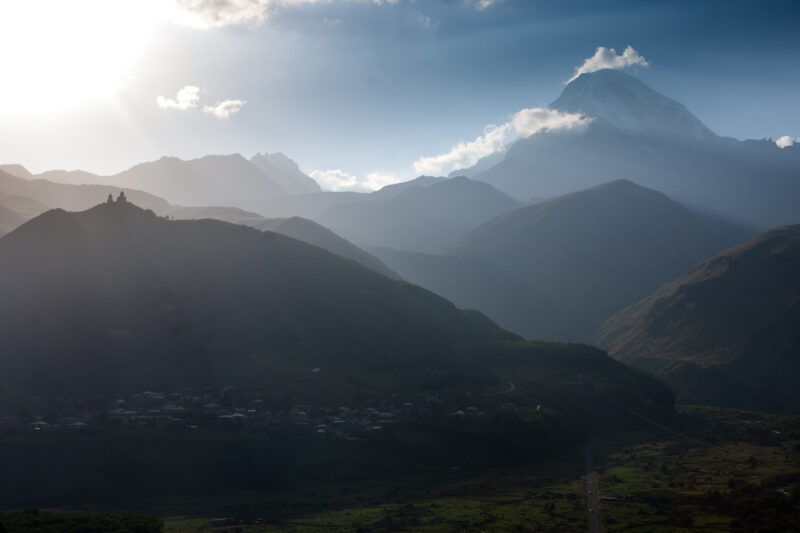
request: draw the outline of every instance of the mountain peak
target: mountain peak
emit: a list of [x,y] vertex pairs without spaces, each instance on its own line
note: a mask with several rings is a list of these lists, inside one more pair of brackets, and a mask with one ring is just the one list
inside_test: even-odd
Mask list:
[[649,89],[646,85],[637,78],[627,73],[616,69],[606,68],[591,72],[587,72],[582,74],[567,84],[567,86],[574,85],[579,85],[583,83],[593,84],[606,83],[612,82],[635,86],[640,86]]
[[643,186],[627,179],[622,178],[582,190],[548,199],[540,202],[553,204],[573,202],[579,202],[593,209],[602,205],[607,206],[612,205],[616,206],[619,202],[628,203],[638,203],[645,202],[650,204],[650,208],[654,207],[653,201],[661,205],[679,205],[663,193]]
[[164,157],[158,160],[138,164],[123,172],[107,178],[105,183],[148,191],[161,197],[174,204],[201,206],[206,205],[229,205],[252,211],[258,211],[273,198],[286,195],[286,190],[276,181],[238,153],[222,155],[208,155],[198,159],[184,160],[174,157]]
[[648,190],[647,188],[637,184],[625,178],[621,178],[597,186],[596,188],[601,189],[639,189]]
[[33,177],[31,173],[21,164],[4,164],[0,166],[0,170],[9,174],[16,177],[27,179],[32,179]]
[[550,104],[551,108],[570,113],[582,113],[599,119],[627,133],[670,138],[674,140],[710,140],[718,137],[681,104],[655,91],[636,78],[620,71],[609,69],[603,69],[594,72],[582,74],[566,86],[557,100]]
[[[626,195],[627,198],[657,198],[666,201],[673,201],[664,193],[651,188],[646,187],[640,184],[625,178],[621,178],[580,191],[571,194],[579,195],[582,194],[589,194],[593,192],[602,193],[609,195]],[[571,196],[569,194],[564,196]]]
[[250,160],[259,170],[277,182],[288,192],[292,194],[301,194],[321,192],[321,188],[315,180],[301,171],[297,163],[281,152],[270,153],[265,151],[264,153],[256,153]]

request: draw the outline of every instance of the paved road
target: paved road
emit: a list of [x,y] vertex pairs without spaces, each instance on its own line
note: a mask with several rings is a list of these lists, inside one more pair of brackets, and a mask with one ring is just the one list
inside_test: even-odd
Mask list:
[[586,448],[585,453],[586,484],[589,519],[589,533],[601,533],[597,503],[597,481],[592,462],[592,446]]
[[[585,463],[587,498],[587,504],[589,516],[589,533],[600,533],[599,511],[597,505],[598,496],[597,495],[597,479],[592,462],[592,449],[598,446],[613,444],[620,444],[624,442],[634,442],[638,440],[637,438],[632,441],[625,441],[609,442],[587,447],[585,451]],[[726,453],[730,453],[726,449],[704,441],[692,436],[684,434],[644,416],[640,413],[609,397],[610,400],[629,412],[655,427],[664,430],[677,436],[704,445],[716,447]],[[708,424],[708,428],[700,432],[698,436],[705,435],[712,432],[717,428],[718,424],[716,420],[712,418],[704,418],[704,421]],[[511,385],[513,389],[513,382]]]
[[[589,514],[589,533],[601,533],[599,517],[599,510],[597,505],[598,497],[598,486],[597,477],[593,467],[592,454],[592,450],[599,446],[614,444],[622,444],[635,442],[639,442],[639,438],[625,441],[608,442],[587,447],[585,450],[585,465],[586,479],[587,501],[587,510]],[[708,424],[707,428],[697,434],[697,436],[705,435],[714,431],[718,426],[717,420],[711,418],[704,418],[704,421]],[[693,437],[679,433],[666,427],[670,432],[693,441],[697,441],[697,439]],[[701,444],[708,444],[701,441]],[[662,428],[664,426],[657,425]]]

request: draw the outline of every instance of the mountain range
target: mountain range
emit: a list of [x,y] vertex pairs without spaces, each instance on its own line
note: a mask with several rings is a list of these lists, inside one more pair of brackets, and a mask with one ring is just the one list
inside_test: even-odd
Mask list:
[[479,309],[499,324],[528,338],[590,342],[596,328],[614,313],[646,296],[663,284],[685,273],[699,261],[752,236],[753,231],[718,218],[694,212],[663,194],[624,180],[618,180],[607,184],[511,210],[473,229],[460,240],[459,248],[436,254],[412,254],[376,248],[368,248],[401,276],[448,298],[462,306]]
[[[196,208],[214,206],[214,217],[226,220],[240,217],[243,210],[261,218],[281,218],[302,217],[318,222],[351,242],[423,251],[435,251],[454,244],[463,233],[490,218],[521,204],[487,184],[462,177],[451,179],[424,176],[408,182],[387,186],[373,193],[323,192],[313,179],[302,173],[294,162],[282,154],[256,154],[250,161],[238,154],[210,156],[187,161],[171,157],[140,164],[112,176],[99,176],[81,171],[50,171],[34,176],[21,167],[15,166],[16,173],[30,181],[44,180],[61,185],[107,184],[132,190],[145,190],[170,204]],[[130,196],[134,202],[159,213],[175,215],[172,207],[139,202],[141,198]],[[68,205],[72,209],[84,209],[91,205]],[[59,207],[57,203],[45,202],[52,207]]]
[[[209,368],[223,376],[247,374],[255,358],[226,373],[217,350],[227,342],[237,347],[240,359],[247,350],[287,355],[298,362],[310,353],[337,352],[332,360],[345,362],[378,352],[377,336],[389,342],[392,362],[426,345],[434,352],[467,339],[463,317],[480,322],[481,339],[526,338],[601,343],[619,358],[665,376],[684,399],[796,410],[793,395],[771,397],[765,390],[786,385],[775,374],[780,363],[793,368],[795,308],[792,285],[755,284],[763,294],[775,294],[765,312],[738,318],[719,312],[720,324],[735,326],[740,337],[710,324],[711,311],[687,323],[695,309],[723,309],[747,280],[736,273],[769,277],[755,267],[792,259],[791,225],[774,231],[786,241],[773,249],[755,242],[779,242],[771,232],[750,242],[747,255],[735,246],[774,226],[800,223],[800,146],[778,148],[772,140],[744,141],[718,136],[682,105],[623,72],[602,70],[581,75],[567,85],[550,109],[589,117],[588,127],[573,131],[546,130],[517,140],[471,167],[444,177],[424,176],[367,193],[325,191],[284,154],[216,155],[186,161],[171,157],[140,164],[110,177],[79,171],[53,171],[33,175],[19,165],[0,165],[0,235],[5,279],[23,275],[22,260],[64,313],[71,298],[76,309],[102,324],[107,334],[59,327],[70,321],[60,315],[45,316],[43,326],[57,328],[44,335],[23,339],[11,328],[2,348],[42,354],[42,338],[56,337],[76,355],[78,334],[96,344],[84,353],[119,352],[124,360],[138,340],[132,328],[106,323],[114,317],[139,316],[144,340],[181,357],[202,345]],[[256,336],[252,316],[239,311],[229,294],[245,294],[245,282],[268,315],[269,338]],[[404,301],[417,317],[392,316],[404,326],[396,330],[363,310],[379,292],[396,314]],[[34,372],[28,362],[11,358],[1,383],[32,383]],[[465,308],[479,310],[499,325],[457,310],[443,299],[397,280],[414,283]],[[26,286],[33,299],[13,301],[33,319],[33,301],[48,302],[36,287]],[[682,293],[680,287],[708,287],[707,272],[713,272],[721,293]],[[70,260],[62,247],[44,250],[45,235],[83,252]],[[129,204],[93,204],[120,190],[145,212]],[[338,316],[336,325],[315,330],[320,312]],[[156,363],[148,358],[136,380],[154,379]],[[214,265],[214,274],[190,266],[187,256]],[[362,287],[363,266],[384,281]],[[220,323],[214,342],[204,339],[199,329]],[[310,325],[296,306],[303,302],[315,310]],[[199,242],[207,231],[208,247],[225,256],[205,255]],[[740,294],[758,309],[768,305],[749,293]],[[770,249],[762,263],[742,261]],[[156,317],[179,333],[159,331]],[[324,304],[320,308],[307,291],[317,291]],[[97,227],[119,228],[113,239]],[[457,333],[430,329],[444,322]],[[80,287],[95,298],[81,301]],[[169,362],[167,374],[174,376],[177,363]],[[251,271],[237,263],[255,260]],[[743,377],[749,372],[758,379],[749,384]],[[53,284],[56,279],[69,283],[68,289]],[[269,290],[282,298],[266,299]]]
[[122,187],[146,190],[172,203],[192,206],[215,205],[233,206],[262,212],[265,205],[275,197],[283,197],[288,193],[277,181],[263,173],[255,164],[238,154],[227,155],[212,155],[188,161],[173,157],[163,157],[159,160],[138,164],[127,170],[111,176],[97,176],[80,172],[49,171],[38,176],[49,180],[75,184],[88,183],[99,183]]
[[296,163],[281,153],[258,153],[249,160],[238,154],[206,156],[198,159],[184,160],[174,157],[163,157],[156,161],[142,163],[114,175],[101,176],[82,171],[50,171],[34,176],[22,167],[15,165],[19,176],[31,179],[35,177],[55,182],[75,185],[102,184],[146,190],[174,204],[194,206],[217,205],[237,207],[266,213],[281,197],[322,192],[319,185],[300,170]]
[[[164,199],[136,190],[106,185],[80,185],[54,182],[32,175],[21,165],[2,165],[0,169],[0,236],[11,231],[26,221],[52,208],[62,206],[71,210],[83,210],[95,205],[109,194],[114,195],[123,189],[130,201],[154,211],[159,215],[180,219],[192,219],[209,218],[266,229],[289,235],[355,261],[390,277],[398,277],[376,258],[325,228],[311,221],[294,217],[286,219],[267,219],[258,214],[233,207],[208,206],[190,207],[171,205]],[[77,171],[75,181],[92,180],[94,175]],[[42,174],[54,177],[59,173],[49,172]],[[233,156],[229,161],[237,161]]]
[[27,220],[49,209],[58,207],[69,210],[85,210],[101,201],[109,195],[116,195],[122,190],[130,200],[147,209],[160,210],[166,209],[170,204],[163,199],[140,190],[105,185],[91,184],[74,185],[56,182],[32,175],[20,165],[3,165],[0,169],[0,205]]
[[771,140],[741,141],[716,135],[681,104],[656,92],[635,78],[620,71],[607,69],[581,75],[565,87],[560,97],[550,104],[551,109],[572,113],[582,113],[593,119],[583,131],[572,132],[544,131],[518,140],[499,156],[494,153],[490,162],[479,162],[475,167],[481,171],[466,171],[472,178],[487,182],[513,197],[522,200],[534,197],[552,197],[623,178],[660,191],[685,204],[763,228],[798,222],[797,215],[800,211],[800,145],[781,149]]
[[[124,201],[103,203],[83,212],[47,211],[0,239],[0,290],[4,296],[0,312],[0,413],[19,407],[30,397],[114,397],[144,390],[233,386],[245,391],[314,399],[320,402],[357,401],[366,395],[413,394],[426,390],[497,388],[498,374],[515,382],[536,400],[550,404],[547,424],[562,443],[593,430],[641,425],[637,412],[671,416],[673,395],[663,383],[645,373],[612,360],[603,352],[587,346],[524,343],[479,313],[459,310],[446,300],[412,284],[394,280],[324,250],[280,234],[213,220],[169,220]],[[619,408],[619,401],[635,406],[634,414]],[[427,426],[425,435],[437,435],[435,428]],[[499,405],[503,397],[486,400]]]
[[426,252],[438,251],[455,244],[468,230],[521,204],[487,184],[462,177],[443,180],[419,179],[402,188],[394,186],[370,194],[365,200],[334,205],[320,213],[314,219],[352,242]]

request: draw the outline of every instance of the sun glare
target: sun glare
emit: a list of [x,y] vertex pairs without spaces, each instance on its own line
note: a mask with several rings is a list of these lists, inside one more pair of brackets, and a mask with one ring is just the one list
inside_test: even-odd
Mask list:
[[0,114],[30,114],[65,111],[96,100],[111,98],[132,74],[129,68],[152,34],[156,26],[168,16],[169,3],[158,0],[3,0],[0,4],[0,67],[3,71],[0,86]]

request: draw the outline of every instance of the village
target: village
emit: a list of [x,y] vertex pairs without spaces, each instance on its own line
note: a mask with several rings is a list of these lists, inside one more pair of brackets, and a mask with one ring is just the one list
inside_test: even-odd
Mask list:
[[[218,389],[184,389],[172,392],[146,391],[128,396],[88,401],[60,398],[54,408],[52,401],[39,413],[20,412],[15,416],[0,417],[0,434],[68,432],[77,433],[119,429],[130,431],[162,430],[178,432],[256,430],[301,434],[320,439],[361,440],[394,424],[445,418],[455,420],[485,419],[489,415],[485,406],[480,408],[467,403],[472,393],[444,391],[438,394],[424,393],[414,396],[393,395],[370,406],[328,406],[294,403],[289,407],[278,408],[261,398],[243,396],[234,386]],[[492,402],[494,410],[515,411],[518,407],[510,402]]]

